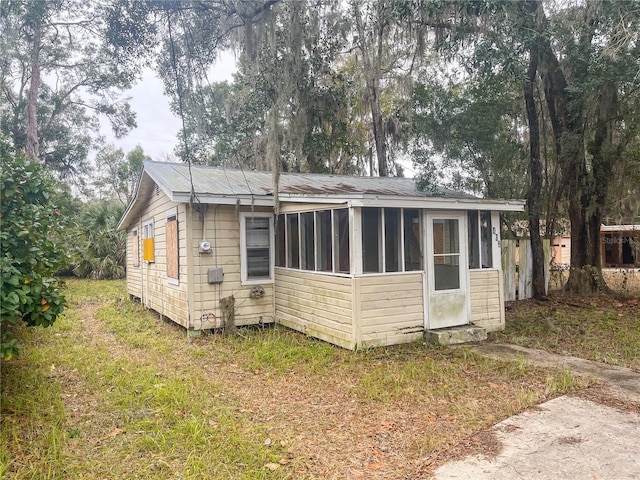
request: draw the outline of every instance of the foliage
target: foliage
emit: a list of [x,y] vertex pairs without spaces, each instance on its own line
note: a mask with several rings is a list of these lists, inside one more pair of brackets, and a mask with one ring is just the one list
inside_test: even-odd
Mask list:
[[[2,60],[0,64],[0,132],[7,136],[16,148],[26,148],[31,132],[36,135],[37,158],[60,178],[80,184],[88,172],[87,156],[91,148],[100,144],[100,119],[107,120],[116,136],[124,136],[135,124],[135,117],[127,101],[118,96],[119,92],[131,86],[135,73],[131,66],[116,62],[110,50],[103,42],[103,8],[95,3],[78,0],[33,1],[23,0],[12,0],[0,3],[0,24],[3,32],[0,41]],[[33,111],[33,119],[29,119],[29,111]]]
[[411,140],[408,144],[414,163],[420,167],[422,176],[435,169],[439,174],[438,178],[432,178],[441,185],[456,190],[464,190],[492,198],[523,198],[528,186],[525,156],[526,140],[521,133],[524,122],[519,89],[508,76],[501,75],[490,78],[473,78],[445,84],[418,82],[414,88],[411,117]]
[[132,200],[139,177],[142,171],[144,161],[150,161],[152,158],[145,154],[141,146],[139,145],[125,155],[122,149],[115,149],[113,146],[109,145],[100,150],[96,155],[96,162],[99,173],[98,177],[93,183],[99,198],[103,198],[117,201],[126,206]]
[[21,320],[30,326],[49,327],[64,310],[65,300],[59,289],[60,285],[52,273],[65,261],[65,253],[60,241],[60,212],[51,201],[53,187],[49,176],[40,165],[30,162],[20,153],[16,153],[3,143],[1,149],[0,175],[2,183],[0,194],[0,243],[1,247],[0,266],[0,324],[1,328],[0,357],[9,358],[21,348],[15,337],[14,330]]
[[82,278],[105,279],[115,279],[124,278],[126,262],[126,232],[116,230],[117,225],[124,211],[124,206],[118,202],[101,201],[83,205],[79,214],[79,218],[71,230],[72,235],[69,239],[71,254],[71,269],[74,275]]

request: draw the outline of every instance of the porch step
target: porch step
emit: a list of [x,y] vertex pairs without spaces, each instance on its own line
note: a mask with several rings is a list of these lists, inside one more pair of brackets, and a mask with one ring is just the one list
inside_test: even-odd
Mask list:
[[453,327],[434,330],[425,330],[425,340],[430,343],[444,345],[448,345],[482,341],[487,339],[487,333],[485,328],[472,325],[464,325],[466,326]]

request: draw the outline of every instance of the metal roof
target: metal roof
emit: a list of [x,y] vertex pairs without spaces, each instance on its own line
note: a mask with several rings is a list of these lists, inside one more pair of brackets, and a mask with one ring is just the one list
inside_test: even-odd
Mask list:
[[[426,192],[418,189],[414,179],[399,177],[369,177],[299,173],[280,173],[278,185],[279,202],[341,203],[356,206],[380,206],[414,208],[471,209],[522,211],[525,205],[522,200],[492,200],[478,198],[468,194],[440,188],[434,191]],[[235,204],[273,206],[273,180],[271,172],[229,169],[207,166],[190,166],[184,163],[154,162],[144,162],[144,167],[134,199],[125,212],[117,228],[124,229],[128,228],[132,220],[143,207],[156,184],[173,202],[189,202],[196,199],[200,203],[223,204]]]
[[[179,163],[145,162],[145,169],[154,180],[167,192],[191,194],[191,176],[194,190],[197,195],[233,196],[240,195],[273,195],[272,172],[228,169],[208,166],[192,166],[190,175],[188,164]],[[424,192],[417,188],[414,179],[398,177],[370,177],[300,173],[281,173],[278,188],[279,195],[327,195],[340,196],[357,194],[370,195],[385,195],[419,197],[472,198],[476,197],[463,193],[445,189],[439,189],[434,192]]]

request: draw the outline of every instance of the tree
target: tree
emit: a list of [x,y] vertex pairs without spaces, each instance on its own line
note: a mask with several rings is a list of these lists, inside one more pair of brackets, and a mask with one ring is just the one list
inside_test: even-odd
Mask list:
[[54,191],[50,176],[40,165],[29,160],[2,141],[0,145],[0,177],[1,181],[0,198],[0,323],[1,330],[0,357],[9,358],[22,348],[15,336],[15,329],[21,321],[30,326],[50,326],[64,310],[65,300],[60,290],[60,283],[53,275],[57,268],[64,264],[66,255],[59,237],[51,233],[61,234],[60,211],[50,202]]
[[540,55],[539,66],[554,137],[556,153],[566,186],[571,224],[571,267],[567,290],[574,293],[590,293],[608,290],[601,272],[600,229],[614,171],[638,135],[637,109],[640,92],[640,78],[637,74],[637,62],[640,57],[640,4],[636,2],[588,1],[583,4],[571,6],[550,17],[545,16],[541,2],[531,0],[529,4],[541,16],[538,27]]
[[126,232],[117,230],[117,225],[124,211],[124,205],[111,201],[101,201],[85,204],[82,209],[76,224],[70,229],[72,234],[69,239],[71,254],[71,269],[74,275],[82,278],[103,279],[113,279],[124,278],[126,263]]
[[0,5],[0,23],[3,33],[0,44],[3,60],[0,64],[1,79],[0,129],[17,148],[24,148],[27,156],[46,165],[60,177],[76,179],[86,172],[86,159],[89,148],[100,142],[98,117],[109,119],[115,135],[120,137],[135,125],[134,116],[127,102],[118,97],[118,92],[131,86],[136,72],[127,65],[118,64],[100,39],[104,26],[101,6],[76,0],[8,0]]
[[100,174],[93,184],[101,199],[109,199],[114,200],[125,206],[131,202],[142,170],[144,161],[150,161],[152,158],[145,154],[141,146],[139,145],[125,155],[122,149],[116,149],[110,145],[101,149],[96,155],[96,163]]

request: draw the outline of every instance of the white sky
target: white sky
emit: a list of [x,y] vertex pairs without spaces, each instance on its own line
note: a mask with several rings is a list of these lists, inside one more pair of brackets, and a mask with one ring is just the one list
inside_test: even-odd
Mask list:
[[[130,98],[130,105],[136,113],[137,128],[121,139],[115,139],[108,126],[103,126],[103,132],[107,143],[123,150],[125,154],[132,150],[139,144],[147,155],[151,156],[153,160],[163,160],[166,155],[173,155],[174,148],[179,141],[178,134],[181,127],[181,119],[172,113],[169,107],[169,99],[164,93],[163,83],[152,70],[146,69],[140,82],[122,95]],[[209,82],[231,81],[236,69],[233,53],[223,53],[218,61],[211,70],[209,77]]]

